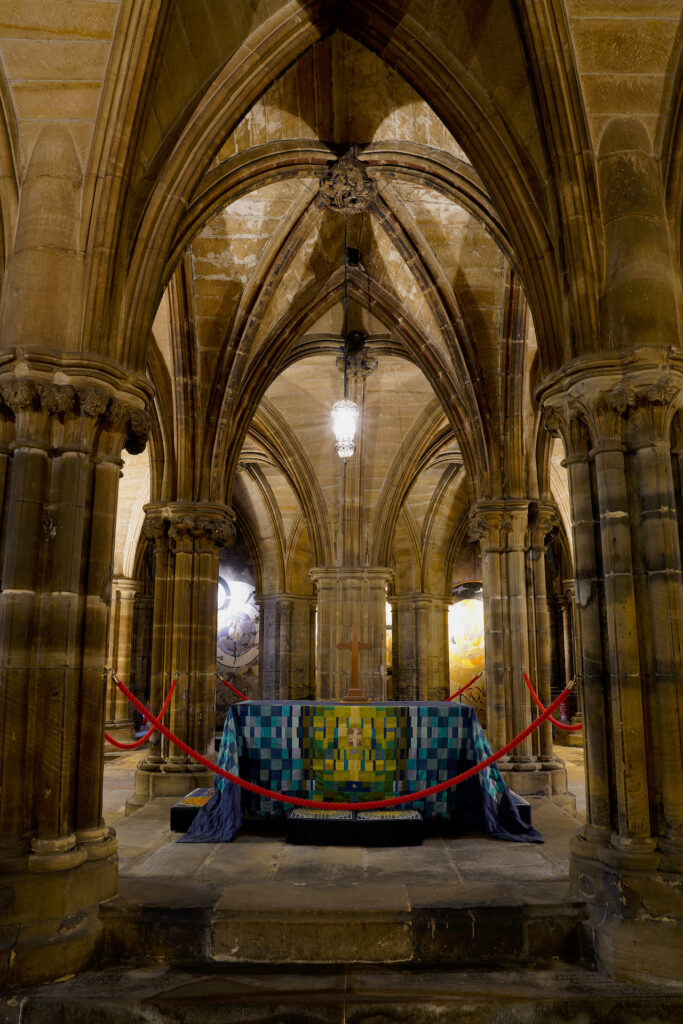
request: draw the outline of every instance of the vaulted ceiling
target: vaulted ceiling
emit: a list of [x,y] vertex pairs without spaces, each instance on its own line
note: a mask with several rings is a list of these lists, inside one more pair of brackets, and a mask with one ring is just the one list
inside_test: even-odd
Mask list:
[[[17,216],[17,185],[30,171],[31,151],[46,116],[69,132],[83,173],[82,225],[68,245],[83,256],[73,280],[74,307],[82,279],[81,313],[69,320],[69,336],[145,374],[153,386],[155,412],[149,474],[129,460],[122,479],[117,566],[129,566],[144,500],[214,500],[233,504],[262,560],[264,587],[304,586],[303,566],[342,560],[401,563],[405,587],[439,590],[449,582],[471,502],[494,495],[564,499],[561,454],[540,431],[533,391],[544,377],[571,358],[601,346],[600,297],[608,267],[596,167],[605,129],[613,117],[636,112],[662,171],[673,240],[680,246],[681,18],[676,0],[620,5],[599,0],[489,0],[479,3],[415,0],[332,3],[313,0],[204,0],[76,2],[59,11],[42,2],[6,5],[0,19],[0,51],[5,68],[2,203],[5,248]],[[349,326],[363,331],[376,369],[363,380],[362,440],[355,461],[344,468],[333,453],[328,413],[342,386],[339,371],[345,286],[349,294]],[[365,213],[342,216],[321,198],[320,187],[350,147],[377,190]],[[359,258],[344,273],[344,236]]]

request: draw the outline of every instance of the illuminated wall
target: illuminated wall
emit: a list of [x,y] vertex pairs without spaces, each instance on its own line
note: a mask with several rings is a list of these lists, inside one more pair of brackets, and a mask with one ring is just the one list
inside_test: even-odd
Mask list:
[[[481,583],[467,583],[454,587],[455,603],[450,606],[448,616],[450,689],[452,693],[467,683],[479,672],[483,672],[485,665],[484,634],[484,619]],[[485,676],[483,675],[462,696],[462,702],[472,704],[484,725],[485,723]]]

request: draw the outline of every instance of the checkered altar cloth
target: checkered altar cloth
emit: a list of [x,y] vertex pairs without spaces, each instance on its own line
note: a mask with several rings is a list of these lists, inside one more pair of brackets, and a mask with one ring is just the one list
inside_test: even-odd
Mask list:
[[[473,708],[452,702],[381,703],[355,706],[315,702],[244,701],[229,707],[217,764],[263,787],[287,794],[320,801],[363,802],[420,790],[447,779],[490,756],[491,750]],[[425,817],[449,819],[461,827],[478,829],[496,837],[519,841],[543,841],[539,832],[524,823],[495,764],[464,783],[405,806],[419,810]],[[182,842],[230,841],[242,825],[242,811],[258,815],[283,815],[289,808],[280,802],[254,795],[218,776],[213,798],[199,813]]]

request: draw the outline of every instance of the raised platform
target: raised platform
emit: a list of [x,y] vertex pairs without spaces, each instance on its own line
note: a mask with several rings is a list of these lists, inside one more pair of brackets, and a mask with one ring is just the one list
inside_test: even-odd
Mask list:
[[116,824],[120,846],[120,895],[101,908],[108,956],[146,963],[162,957],[180,964],[277,963],[331,964],[345,962],[471,965],[551,964],[554,959],[576,960],[580,955],[585,905],[568,897],[568,845],[578,823],[548,800],[533,805],[534,820],[548,840],[540,845],[505,842],[474,834],[459,837],[429,834],[422,846],[392,848],[348,846],[295,846],[287,844],[272,819],[249,820],[236,840],[227,844],[180,844],[168,828],[171,797],[154,800],[133,815],[120,818]]

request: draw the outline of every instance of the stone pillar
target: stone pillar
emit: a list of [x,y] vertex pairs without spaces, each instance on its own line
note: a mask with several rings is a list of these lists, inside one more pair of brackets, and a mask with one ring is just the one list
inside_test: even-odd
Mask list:
[[606,716],[608,701],[605,684],[604,648],[601,611],[602,583],[598,569],[599,552],[596,545],[597,525],[594,501],[594,468],[590,454],[591,446],[590,436],[576,406],[562,410],[565,414],[562,419],[553,408],[548,407],[544,413],[546,429],[557,435],[561,426],[565,445],[565,465],[568,472],[575,567],[574,593],[575,599],[574,610],[578,642],[577,675],[584,717],[584,741],[586,764],[586,833],[598,843],[608,841],[611,830],[611,770],[609,760]]
[[[564,580],[563,594],[564,598],[563,615],[563,620],[565,651],[565,686],[573,679],[575,681],[574,702],[570,702],[570,710],[573,706],[575,710],[571,717],[573,725],[583,721],[583,675],[580,670],[581,658],[581,645],[578,633],[575,605],[576,597],[574,579]],[[582,746],[584,741],[583,732],[574,734],[574,739],[569,745]]]
[[[558,521],[558,513],[553,503],[534,501],[530,506],[528,535],[529,539],[526,551],[529,643],[530,665],[530,676],[542,703],[547,706],[552,702],[550,635],[550,627],[545,564],[546,536]],[[532,747],[542,767],[554,771],[562,768],[553,751],[552,724],[547,720],[532,736]]]
[[[487,733],[492,750],[499,749],[524,730],[531,721],[532,703],[522,675],[527,671],[543,702],[550,702],[550,648],[544,556],[544,539],[554,520],[554,507],[548,503],[517,499],[478,502],[472,513],[470,535],[481,542],[485,631],[487,696]],[[516,791],[526,795],[563,795],[567,793],[566,770],[553,753],[551,728],[544,724],[536,738],[527,738],[499,763],[509,785]]]
[[435,595],[420,592],[404,595],[398,595],[391,601],[395,603],[395,617],[398,621],[396,656],[392,668],[395,690],[395,698],[399,700],[443,700],[448,695],[449,679],[448,646],[448,614],[449,596]]
[[414,606],[410,595],[392,597],[393,616],[392,655],[392,676],[394,699],[402,701],[417,701],[419,692],[418,677],[417,644]]
[[314,611],[315,601],[314,597],[287,593],[276,593],[255,598],[261,609],[261,656],[260,670],[264,697],[277,700],[305,700],[315,695],[314,663],[311,656],[315,644],[314,629]]
[[102,365],[94,381],[76,365],[62,368],[59,384],[26,360],[17,374],[7,364],[0,383],[3,402],[14,418],[5,492],[5,532],[0,599],[1,740],[0,745],[0,857],[4,888],[10,897],[3,910],[6,957],[0,983],[31,984],[45,977],[77,971],[90,958],[99,934],[98,903],[117,891],[116,842],[101,818],[105,701],[105,662],[117,493],[123,445],[139,452],[149,429],[149,418],[140,407],[146,393],[133,382],[129,393],[121,389],[123,374],[115,375],[110,364]]
[[652,743],[662,799],[653,831],[660,835],[658,846],[683,867],[683,710],[680,682],[683,665],[683,578],[677,519],[671,448],[671,421],[680,392],[671,377],[663,376],[639,396],[638,404],[628,417],[627,441],[637,485],[640,551],[637,566],[637,589],[648,610],[651,642],[649,664],[643,673],[653,725]]
[[316,698],[341,700],[349,690],[351,660],[349,652],[337,650],[337,642],[350,640],[352,624],[358,625],[361,643],[372,643],[372,650],[360,652],[360,690],[370,700],[386,700],[386,588],[393,575],[391,570],[384,568],[315,568],[309,573],[317,589],[318,633],[317,640]]
[[683,646],[680,633],[683,608],[683,582],[670,442],[672,417],[683,396],[683,374],[672,366],[664,373],[667,357],[662,351],[650,364],[644,356],[615,365],[611,374],[589,366],[585,379],[569,375],[548,391],[547,426],[563,431],[567,453],[575,536],[577,633],[580,644],[587,779],[587,822],[572,842],[570,868],[571,887],[596,907],[591,919],[598,960],[611,973],[641,981],[675,978],[683,953],[683,912],[678,907],[677,893],[683,873],[683,766],[681,762],[680,681],[683,675]]
[[151,672],[152,627],[153,609],[153,595],[137,593],[134,598],[133,617],[133,631],[131,657],[131,688],[139,699],[143,699],[149,696],[149,691]]
[[[234,533],[234,513],[223,505],[175,502],[166,504],[152,503],[145,507],[146,517],[142,532],[155,542],[155,579],[152,642],[151,704],[154,711],[160,709],[174,678],[177,684],[166,719],[172,732],[200,754],[211,753],[213,744],[217,614],[217,595],[220,549],[233,541]],[[212,775],[156,732],[151,738],[148,752],[136,770],[135,795],[126,803],[129,812],[159,795],[183,795],[198,786],[211,784]]]
[[[113,581],[108,644],[108,667],[112,669],[114,674],[130,688],[132,682],[132,653],[134,610],[134,600],[142,585],[134,580],[123,577],[115,577]],[[111,675],[108,675],[105,708],[106,731],[118,740],[125,741],[131,740],[133,735],[133,710],[129,702],[116,686]]]

